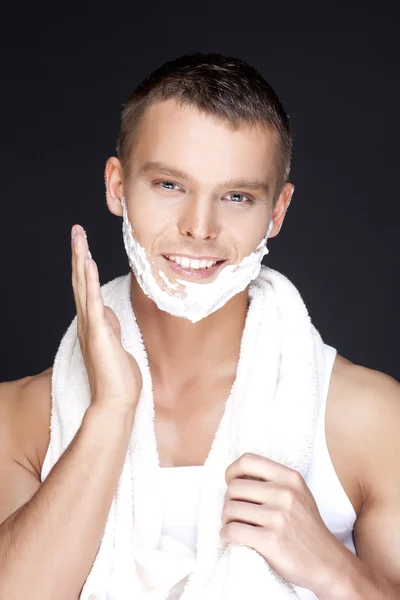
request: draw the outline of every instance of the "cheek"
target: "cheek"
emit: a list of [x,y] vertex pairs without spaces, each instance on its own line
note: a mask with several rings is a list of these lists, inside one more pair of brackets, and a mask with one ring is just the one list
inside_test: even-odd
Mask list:
[[132,188],[131,193],[131,197],[130,214],[136,223],[138,228],[146,228],[146,230],[159,231],[164,228],[167,223],[174,220],[174,213],[173,208],[166,198],[163,203],[163,198],[156,194],[148,184],[141,182]]
[[269,222],[268,217],[265,213],[261,214],[259,210],[257,215],[255,212],[251,215],[247,215],[247,218],[241,218],[240,227],[235,227],[234,243],[239,252],[242,259],[255,251],[265,236],[267,232]]
[[[149,260],[153,258],[160,253],[159,249],[170,247],[170,240],[174,239],[173,228],[161,210],[154,208],[154,202],[146,202],[146,198],[141,195],[140,199],[137,197],[131,201],[128,213],[133,232],[133,236],[144,250]],[[171,220],[171,214],[168,219]]]

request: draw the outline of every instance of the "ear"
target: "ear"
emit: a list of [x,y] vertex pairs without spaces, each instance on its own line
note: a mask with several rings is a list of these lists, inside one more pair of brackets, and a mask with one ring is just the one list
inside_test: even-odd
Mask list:
[[280,193],[277,201],[274,208],[272,216],[274,223],[271,233],[269,237],[275,237],[279,233],[283,223],[286,213],[291,201],[294,191],[294,185],[290,183],[286,183],[283,187]]
[[124,194],[123,191],[123,172],[121,163],[117,157],[110,157],[106,163],[105,172],[106,197],[107,205],[111,213],[117,216],[123,216],[123,211],[121,201]]

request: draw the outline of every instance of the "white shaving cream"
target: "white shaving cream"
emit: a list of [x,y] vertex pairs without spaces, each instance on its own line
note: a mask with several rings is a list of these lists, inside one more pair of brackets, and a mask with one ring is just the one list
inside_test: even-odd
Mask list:
[[269,252],[267,248],[267,240],[273,226],[272,218],[266,235],[254,251],[243,259],[238,265],[223,265],[214,281],[201,283],[174,278],[175,282],[171,282],[162,270],[157,271],[161,281],[158,283],[153,274],[151,264],[148,260],[144,249],[133,236],[133,230],[129,221],[125,197],[122,197],[123,213],[123,239],[130,266],[138,283],[145,294],[154,301],[159,309],[175,316],[187,319],[195,323],[213,313],[221,307],[235,295],[244,290],[258,275],[260,271],[262,258]]

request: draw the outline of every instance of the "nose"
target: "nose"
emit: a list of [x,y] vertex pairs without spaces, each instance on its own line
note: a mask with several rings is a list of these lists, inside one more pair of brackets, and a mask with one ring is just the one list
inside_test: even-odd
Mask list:
[[219,232],[219,223],[217,202],[210,196],[198,194],[196,195],[188,195],[183,204],[178,224],[179,230],[182,236],[189,236],[200,239],[216,239]]

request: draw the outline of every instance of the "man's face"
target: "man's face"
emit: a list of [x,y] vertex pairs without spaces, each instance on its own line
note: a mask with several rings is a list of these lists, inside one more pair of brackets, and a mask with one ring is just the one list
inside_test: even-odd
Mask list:
[[126,198],[129,218],[136,238],[145,249],[149,260],[154,262],[153,273],[166,269],[166,260],[162,255],[177,254],[196,256],[208,256],[226,260],[231,264],[237,264],[254,250],[265,235],[272,213],[272,202],[277,172],[277,139],[275,134],[261,127],[244,126],[236,130],[230,129],[228,125],[214,116],[207,115],[190,106],[180,106],[172,100],[152,104],[146,112],[132,149],[129,178],[123,182],[123,191]]

